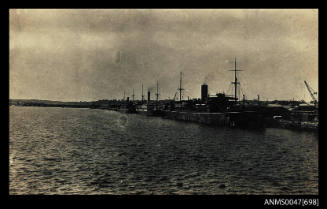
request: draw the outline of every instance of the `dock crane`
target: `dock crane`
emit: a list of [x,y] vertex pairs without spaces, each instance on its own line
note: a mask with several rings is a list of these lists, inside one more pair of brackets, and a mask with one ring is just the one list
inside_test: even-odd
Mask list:
[[304,82],[310,94],[315,106],[319,105],[318,104],[318,102],[315,96],[313,95],[317,95],[317,91],[316,93],[309,85],[305,80]]

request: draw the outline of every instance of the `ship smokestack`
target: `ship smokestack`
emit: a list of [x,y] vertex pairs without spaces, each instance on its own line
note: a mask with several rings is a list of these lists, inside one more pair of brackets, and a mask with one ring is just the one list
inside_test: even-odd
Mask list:
[[208,98],[208,85],[204,83],[204,84],[201,85],[201,101],[203,102],[207,102]]
[[150,91],[148,91],[148,102],[150,102]]

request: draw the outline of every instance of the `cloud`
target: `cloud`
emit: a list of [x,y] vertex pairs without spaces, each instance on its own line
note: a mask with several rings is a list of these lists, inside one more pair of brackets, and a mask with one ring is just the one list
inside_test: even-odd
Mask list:
[[[228,70],[233,69],[233,59],[237,57],[239,65],[244,71],[239,74],[248,98],[255,97],[258,93],[269,98],[303,98],[304,90],[297,87],[306,80],[317,90],[318,76],[317,10],[165,10],[131,10],[127,9],[107,10],[72,10],[68,9],[58,10],[16,9],[10,11],[10,97],[67,100],[92,100],[108,98],[121,98],[124,90],[132,95],[132,88],[139,89],[143,82],[144,89],[153,88],[158,79],[161,91],[161,98],[172,97],[177,89],[179,78],[179,72],[183,71],[184,77],[183,84],[189,97],[200,97],[200,86],[204,80],[208,80],[210,91],[216,92],[228,89],[233,76]],[[117,53],[121,53],[121,61],[117,62]]]

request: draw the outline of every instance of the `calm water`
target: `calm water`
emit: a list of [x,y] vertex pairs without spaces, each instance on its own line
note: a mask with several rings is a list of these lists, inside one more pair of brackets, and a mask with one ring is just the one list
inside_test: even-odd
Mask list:
[[10,183],[9,190],[10,194],[318,194],[318,138],[316,134],[278,129],[267,129],[262,132],[209,127],[197,124],[181,122],[171,120],[132,114],[124,114],[107,110],[42,107],[20,107],[10,106],[10,136],[9,143]]

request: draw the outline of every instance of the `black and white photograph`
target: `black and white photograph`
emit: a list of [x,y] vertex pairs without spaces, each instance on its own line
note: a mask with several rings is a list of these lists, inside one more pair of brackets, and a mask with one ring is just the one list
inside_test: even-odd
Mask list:
[[[134,9],[130,8],[110,9],[29,9],[9,9],[9,157],[9,195],[204,195],[319,195],[319,148],[318,29],[318,9],[208,9]],[[313,205],[319,204],[316,198],[306,203]]]

